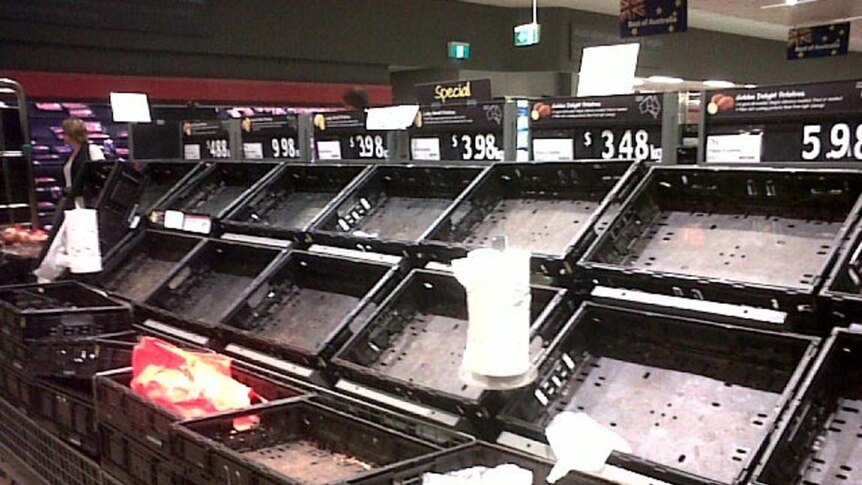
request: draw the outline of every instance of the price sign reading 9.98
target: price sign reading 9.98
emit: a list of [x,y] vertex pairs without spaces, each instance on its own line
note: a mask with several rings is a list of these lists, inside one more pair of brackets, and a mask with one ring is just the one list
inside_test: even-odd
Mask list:
[[862,161],[862,124],[855,124],[839,122],[831,124],[807,124],[802,127],[801,144],[801,159],[807,161],[844,161],[849,160]]
[[504,156],[503,148],[499,145],[501,136],[493,133],[463,133],[451,135],[448,152],[445,158],[450,159],[470,161],[502,161]]
[[658,129],[598,129],[584,131],[576,141],[575,156],[580,159],[588,158],[605,159],[623,159],[641,161],[647,160],[658,161],[662,156],[662,150],[660,144],[660,133]]
[[275,137],[270,140],[270,146],[272,158],[287,158],[292,159],[299,158],[299,152],[296,138],[292,137]]

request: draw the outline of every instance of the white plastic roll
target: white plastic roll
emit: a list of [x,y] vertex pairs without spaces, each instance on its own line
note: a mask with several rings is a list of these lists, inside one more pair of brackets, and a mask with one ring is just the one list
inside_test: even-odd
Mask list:
[[99,239],[97,210],[92,209],[73,209],[65,212],[65,223],[66,251],[68,258],[69,269],[72,273],[79,274],[101,272],[102,266]]
[[490,377],[515,377],[529,372],[531,368],[529,351],[530,309],[531,298],[529,282],[530,252],[513,249],[500,250],[484,248],[469,252],[468,257],[452,261],[452,269],[459,282],[466,287],[467,294],[469,321],[467,342],[462,366],[464,371]]

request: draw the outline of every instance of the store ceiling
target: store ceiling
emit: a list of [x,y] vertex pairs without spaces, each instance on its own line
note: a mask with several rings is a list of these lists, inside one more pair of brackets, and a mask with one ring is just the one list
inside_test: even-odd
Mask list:
[[[808,25],[827,22],[835,20],[857,17],[851,30],[851,50],[862,51],[862,0],[800,0],[797,6],[786,6],[783,0],[689,0],[689,23],[690,27],[775,40],[786,40],[788,27],[799,25]],[[539,7],[561,7],[614,15],[619,14],[619,0],[538,0]],[[532,5],[531,0],[461,0],[470,2],[507,7],[516,7],[525,8]]]

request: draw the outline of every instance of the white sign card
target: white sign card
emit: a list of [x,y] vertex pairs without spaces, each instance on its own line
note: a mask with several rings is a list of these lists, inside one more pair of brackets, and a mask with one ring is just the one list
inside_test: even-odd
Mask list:
[[440,145],[440,140],[436,137],[431,138],[415,138],[411,139],[411,154],[413,160],[430,161],[437,161],[441,160]]
[[533,153],[535,161],[570,161],[574,160],[574,140],[569,138],[555,138],[551,139],[533,139]]
[[317,141],[317,154],[319,160],[342,160],[341,146],[339,141],[336,140],[332,141]]
[[761,152],[763,136],[761,132],[760,134],[747,134],[713,135],[709,136],[707,140],[706,157],[706,163],[759,163],[761,160]]

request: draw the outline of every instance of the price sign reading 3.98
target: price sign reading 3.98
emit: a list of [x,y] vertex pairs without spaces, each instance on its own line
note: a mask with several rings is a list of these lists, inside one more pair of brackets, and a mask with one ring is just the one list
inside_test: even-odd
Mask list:
[[498,138],[494,133],[481,134],[483,133],[471,134],[466,133],[464,134],[453,134],[451,137],[451,149],[459,151],[460,159],[465,160],[488,161],[502,161],[504,152],[501,147],[497,146]]
[[385,159],[387,155],[386,149],[384,143],[384,139],[382,135],[354,135],[349,138],[349,148],[357,151],[358,158],[365,159]]
[[806,161],[819,160],[851,160],[862,161],[862,123],[855,126],[849,123],[837,123],[833,124],[811,124],[803,126],[801,144],[801,158]]

